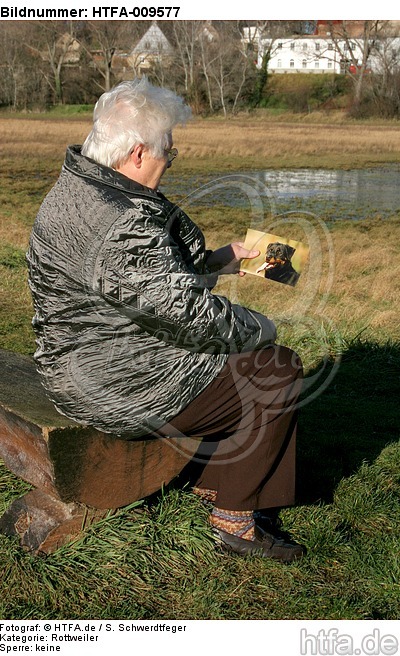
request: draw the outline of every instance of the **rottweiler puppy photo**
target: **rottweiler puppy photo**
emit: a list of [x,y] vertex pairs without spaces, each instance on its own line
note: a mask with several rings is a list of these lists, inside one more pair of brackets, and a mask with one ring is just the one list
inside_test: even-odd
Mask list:
[[265,257],[265,262],[256,271],[256,273],[260,273],[264,270],[264,277],[269,279],[287,284],[291,286],[295,286],[299,278],[299,273],[292,267],[291,260],[296,249],[286,244],[278,242],[274,242],[269,244],[268,244]]

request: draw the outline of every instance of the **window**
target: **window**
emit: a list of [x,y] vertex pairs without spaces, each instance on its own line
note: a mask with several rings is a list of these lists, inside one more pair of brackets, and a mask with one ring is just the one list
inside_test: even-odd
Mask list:
[[353,42],[349,42],[345,44],[345,49],[344,47],[345,52],[350,51],[352,51],[356,49],[356,44]]
[[294,68],[294,61],[292,58],[290,61],[290,68]]
[[307,60],[303,59],[302,62],[302,68],[307,68]]
[[321,43],[317,42],[315,44],[315,50],[319,51],[320,49],[320,44]]
[[303,43],[303,47],[302,45],[303,51],[307,51],[308,47],[307,43]]
[[292,41],[290,44],[290,49],[293,50],[295,49],[295,43]]
[[279,69],[282,65],[282,62],[279,58],[277,62],[277,66]]
[[334,64],[330,61],[328,61],[327,67],[328,69],[332,69],[333,65]]
[[283,45],[282,42],[278,42],[277,47],[278,49],[282,49]]
[[330,42],[328,44],[328,50],[333,50],[333,44],[334,43]]
[[319,61],[315,61],[315,65],[314,65],[317,70],[319,67]]

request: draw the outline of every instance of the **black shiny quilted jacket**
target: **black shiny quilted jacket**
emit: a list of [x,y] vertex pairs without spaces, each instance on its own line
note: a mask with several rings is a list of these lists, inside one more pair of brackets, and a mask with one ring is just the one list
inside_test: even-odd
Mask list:
[[138,438],[169,421],[186,406],[218,375],[230,353],[261,348],[275,339],[275,327],[269,319],[210,292],[215,279],[207,268],[207,255],[202,233],[186,214],[158,192],[141,186],[124,176],[81,155],[79,145],[68,148],[60,178],[43,202],[34,225],[27,255],[29,279],[35,310],[33,321],[37,346],[35,359],[48,395],[61,413],[77,421],[126,438]]

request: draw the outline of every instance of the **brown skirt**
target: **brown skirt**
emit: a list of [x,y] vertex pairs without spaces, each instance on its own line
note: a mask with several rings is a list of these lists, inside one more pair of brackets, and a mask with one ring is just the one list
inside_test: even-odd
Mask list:
[[223,369],[214,381],[188,406],[172,420],[156,432],[163,437],[177,437],[181,435],[202,440],[190,466],[196,473],[194,481],[197,486],[217,491],[216,507],[231,510],[251,510],[273,508],[292,505],[295,499],[295,447],[297,412],[296,406],[302,383],[302,363],[295,352],[285,347],[274,345],[259,351],[231,355]]

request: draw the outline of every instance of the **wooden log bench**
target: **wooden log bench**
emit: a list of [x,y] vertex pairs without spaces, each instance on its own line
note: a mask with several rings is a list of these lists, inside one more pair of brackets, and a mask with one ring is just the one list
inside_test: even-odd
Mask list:
[[196,451],[196,441],[186,438],[123,440],[114,435],[104,433],[93,428],[80,425],[60,415],[46,397],[32,358],[0,350],[0,456],[9,470],[36,488],[13,502],[0,519],[0,533],[18,536],[22,545],[34,553],[50,553],[77,536],[83,527],[105,516],[110,510],[125,506],[154,493],[178,475]]

